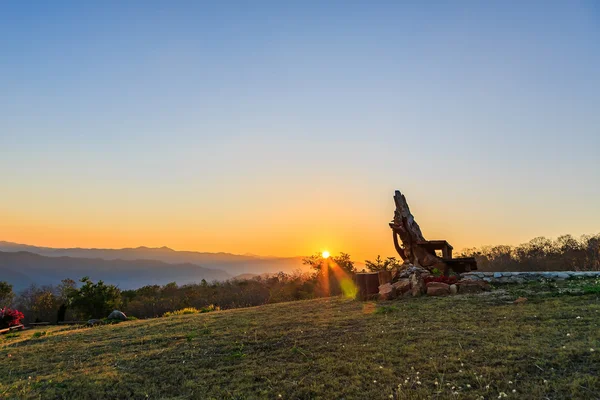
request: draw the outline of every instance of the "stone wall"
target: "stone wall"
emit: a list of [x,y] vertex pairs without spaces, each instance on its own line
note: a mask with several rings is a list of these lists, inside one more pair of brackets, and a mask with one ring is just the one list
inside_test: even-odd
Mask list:
[[493,284],[500,283],[524,283],[532,281],[549,280],[562,280],[572,278],[589,278],[600,277],[600,271],[587,271],[583,272],[571,271],[540,271],[536,272],[470,272],[461,274],[461,279],[467,280],[482,281],[488,282]]

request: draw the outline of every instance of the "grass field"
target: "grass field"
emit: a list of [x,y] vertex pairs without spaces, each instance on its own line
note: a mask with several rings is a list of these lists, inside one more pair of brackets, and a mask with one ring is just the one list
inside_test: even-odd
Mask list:
[[[497,398],[533,399],[600,398],[600,298],[599,294],[561,295],[556,288],[524,287],[517,290],[500,289],[491,294],[433,298],[406,299],[384,303],[365,303],[339,298],[323,299],[124,323],[116,325],[66,330],[58,327],[26,331],[17,336],[0,338],[0,398],[84,399],[105,398],[291,399],[328,398],[344,399]],[[522,305],[513,305],[512,300],[526,292],[530,300]]]

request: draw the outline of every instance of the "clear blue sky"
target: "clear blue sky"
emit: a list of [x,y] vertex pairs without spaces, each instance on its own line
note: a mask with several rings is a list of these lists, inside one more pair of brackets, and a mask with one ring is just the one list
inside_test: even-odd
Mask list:
[[404,190],[426,235],[452,239],[458,247],[498,243],[517,243],[538,235],[598,233],[600,224],[600,2],[574,1],[412,1],[244,1],[206,2],[202,1],[2,2],[0,10],[0,239],[51,245],[95,246],[168,245],[177,248],[269,254],[307,254],[312,248],[354,252],[364,257],[393,252],[386,222],[391,218],[393,189]]

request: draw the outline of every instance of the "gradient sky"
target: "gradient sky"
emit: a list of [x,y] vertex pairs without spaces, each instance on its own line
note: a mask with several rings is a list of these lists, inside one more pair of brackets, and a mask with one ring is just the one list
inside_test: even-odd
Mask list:
[[595,0],[585,1],[260,1],[1,2],[0,12],[0,239],[46,246],[116,247],[165,245],[177,249],[273,255],[306,255],[319,250],[346,251],[359,260],[394,253],[388,222],[392,218],[394,189],[403,190],[427,239],[446,238],[457,248],[494,244],[516,244],[540,235],[600,233],[600,7]]

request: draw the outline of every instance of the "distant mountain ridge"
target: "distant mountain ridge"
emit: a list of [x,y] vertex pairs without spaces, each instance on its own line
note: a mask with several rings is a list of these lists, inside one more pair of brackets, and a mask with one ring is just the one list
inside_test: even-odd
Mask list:
[[132,289],[153,284],[163,284],[174,281],[180,284],[199,282],[203,279],[209,281],[230,279],[232,276],[223,271],[205,268],[192,263],[185,263],[171,264],[156,260],[106,260],[99,258],[83,258],[63,256],[50,257],[24,251],[5,252],[0,250],[0,279],[11,283],[17,292],[32,284],[41,285],[55,285],[65,278],[77,280],[87,275],[93,280],[102,280],[108,283],[116,285],[123,289]]
[[255,274],[276,273],[281,271],[289,273],[299,269],[306,271],[307,267],[302,264],[302,257],[263,257],[251,255],[239,255],[221,252],[217,253],[186,251],[179,251],[164,247],[157,248],[143,247],[115,249],[83,248],[55,248],[35,246],[4,241],[0,241],[0,252],[16,252],[23,251],[49,257],[68,257],[92,259],[101,259],[109,261],[130,261],[153,260],[171,264],[193,264],[201,268],[224,271],[229,278],[244,274]]

